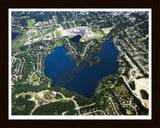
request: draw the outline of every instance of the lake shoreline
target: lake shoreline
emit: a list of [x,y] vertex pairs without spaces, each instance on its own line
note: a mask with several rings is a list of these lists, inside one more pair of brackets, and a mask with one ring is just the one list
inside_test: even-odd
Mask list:
[[[104,49],[97,54],[94,55],[98,57],[99,57],[99,62],[94,64],[91,66],[85,65],[87,66],[78,73],[69,81],[66,80],[66,81],[63,79],[69,79],[69,78],[68,74],[76,67],[78,67],[75,64],[67,54],[67,52],[62,48],[64,47],[57,47],[53,49],[54,51],[54,53],[49,54],[45,59],[45,66],[44,73],[46,74],[44,75],[53,80],[52,81],[51,86],[54,87],[58,82],[59,84],[59,80],[63,82],[60,83],[63,83],[62,87],[66,88],[67,90],[72,91],[84,96],[84,97],[91,98],[93,95],[98,85],[98,81],[104,77],[110,75],[114,75],[119,67],[119,65],[116,59],[118,55],[118,50],[114,47],[112,43],[110,43],[111,39],[110,37],[108,41],[109,42],[105,41],[102,44],[105,46]],[[54,68],[53,66],[54,64]]]
[[12,41],[17,40],[17,39],[22,37],[23,34],[22,33],[12,32],[12,36],[10,37],[12,37]]

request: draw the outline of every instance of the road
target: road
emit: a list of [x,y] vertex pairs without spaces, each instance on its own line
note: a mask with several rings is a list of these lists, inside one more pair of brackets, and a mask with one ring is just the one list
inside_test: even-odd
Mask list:
[[87,44],[84,50],[84,53],[80,55],[83,57],[85,56],[86,52],[87,49],[90,44],[93,43],[92,40],[91,42]]
[[111,101],[112,105],[113,106],[115,111],[118,116],[120,114],[118,113],[112,100],[110,96],[109,99]]
[[75,52],[77,55],[77,52],[75,48],[71,45],[67,37],[66,40],[67,40],[69,45]]
[[[75,106],[74,110],[75,109],[78,113],[80,115],[81,115],[80,110],[80,108],[91,106],[96,104],[97,103],[88,104],[90,105],[79,106],[76,100],[74,100],[74,97],[70,98],[66,97],[61,93],[60,92],[52,91],[52,93],[56,94],[60,94],[62,97],[63,98],[58,100],[56,99],[57,100],[53,99],[48,101],[47,99],[47,101],[43,98],[43,96],[44,98],[43,93],[48,91],[50,90],[43,90],[45,91],[37,92],[39,93],[33,92],[21,93],[16,96],[16,98],[17,98],[22,95],[31,95],[32,97],[32,98],[28,100],[33,101],[35,102],[35,106],[31,111],[30,115],[32,115],[35,110],[40,106],[37,99],[35,99],[35,95],[37,95],[41,98],[38,99],[42,99],[47,102],[42,104],[42,105],[46,105],[47,104],[56,102],[64,100],[68,100],[73,102]],[[68,111],[66,111],[61,114],[63,115]]]
[[87,115],[97,112],[102,112],[105,116],[106,114],[104,111],[100,110],[95,110],[95,111],[84,113],[83,114],[83,115]]

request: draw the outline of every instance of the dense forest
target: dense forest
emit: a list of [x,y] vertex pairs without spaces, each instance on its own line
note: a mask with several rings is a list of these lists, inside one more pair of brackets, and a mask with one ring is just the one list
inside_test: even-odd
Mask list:
[[12,100],[13,104],[12,113],[14,115],[29,115],[32,109],[34,108],[35,104],[33,101],[28,101],[28,99],[32,98],[28,95],[23,97],[21,96],[20,96],[17,98],[12,98],[15,100]]
[[73,102],[71,101],[67,101],[63,100],[65,101],[54,102],[56,103],[50,103],[46,105],[43,105],[39,107],[34,111],[33,115],[62,115],[63,112],[66,111],[73,109],[75,107]]

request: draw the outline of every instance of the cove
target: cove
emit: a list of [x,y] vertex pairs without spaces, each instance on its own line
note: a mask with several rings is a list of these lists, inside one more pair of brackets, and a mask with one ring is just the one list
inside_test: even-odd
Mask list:
[[81,38],[81,35],[77,35],[73,37],[70,39],[72,42],[77,42],[78,43]]
[[19,34],[20,36],[20,33],[14,32],[13,31],[11,35],[13,36],[11,36],[12,38],[10,39],[14,40]]
[[[102,51],[96,55],[96,56],[100,57],[101,61],[99,63],[95,64],[92,66],[91,67],[87,65],[78,73],[72,78],[72,80],[65,82],[65,84],[63,87],[71,91],[75,92],[84,96],[85,97],[90,98],[93,94],[98,85],[98,81],[102,79],[105,76],[110,75],[114,75],[114,74],[117,70],[119,67],[119,65],[116,60],[118,54],[118,50],[114,47],[110,41],[110,40],[103,42],[104,47]],[[52,79],[52,83],[51,86],[55,86],[61,80],[63,75],[66,73],[68,73],[76,67],[76,66],[72,60],[68,57],[65,51],[62,47],[57,47],[53,49],[56,51],[46,56],[44,64],[45,64],[44,74],[48,77]]]

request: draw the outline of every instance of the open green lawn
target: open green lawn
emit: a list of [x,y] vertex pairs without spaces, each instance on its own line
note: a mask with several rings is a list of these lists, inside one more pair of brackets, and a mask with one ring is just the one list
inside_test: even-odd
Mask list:
[[34,26],[36,22],[36,20],[34,19],[28,19],[27,22],[27,26],[30,27],[34,27]]
[[126,109],[126,113],[129,115],[132,115],[133,114],[130,110]]
[[104,35],[100,30],[95,32],[96,36],[98,33],[101,37],[101,35],[104,36]]
[[63,42],[55,42],[52,47],[52,49],[56,47],[62,46],[63,44]]
[[38,79],[36,75],[34,74],[33,76],[32,74],[31,81],[34,82],[38,81]]
[[56,32],[56,37],[60,37],[61,36],[60,32]]
[[82,42],[82,40],[85,41],[89,41],[94,39],[98,39],[104,36],[104,34],[99,30],[100,31],[96,31],[94,34],[96,35],[90,38],[86,39],[83,37],[80,39],[80,42]]
[[13,50],[17,51],[15,52],[20,52],[20,47],[24,45],[27,41],[27,37],[25,33],[23,33],[23,35],[19,38],[15,40],[12,41],[12,46]]
[[49,34],[48,36],[47,34],[46,38],[50,38]]
[[21,106],[17,106],[17,108],[16,106],[17,110],[23,111],[24,107],[25,109],[25,104]]
[[35,34],[32,32],[31,31],[31,35],[33,39],[35,39],[41,37],[41,34]]

